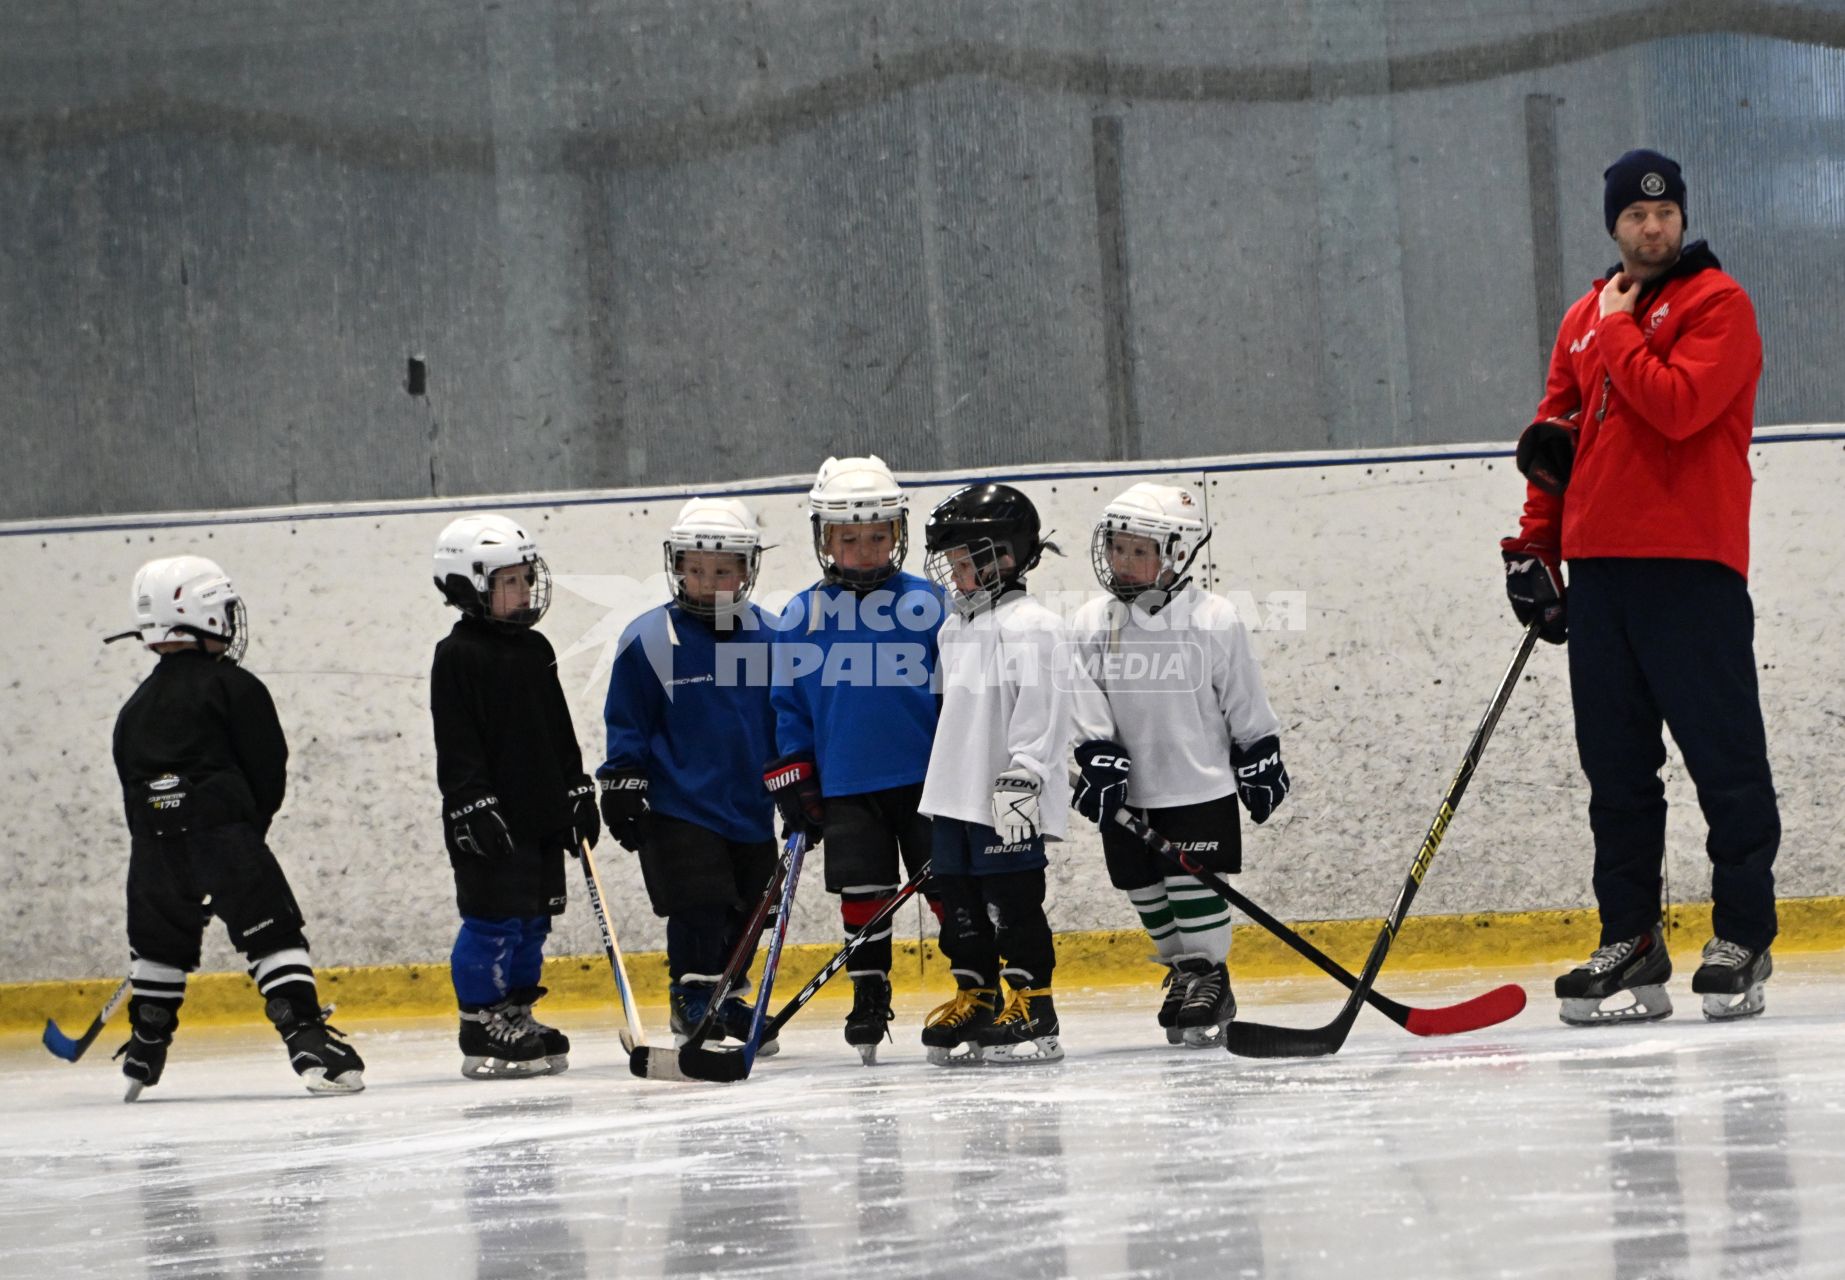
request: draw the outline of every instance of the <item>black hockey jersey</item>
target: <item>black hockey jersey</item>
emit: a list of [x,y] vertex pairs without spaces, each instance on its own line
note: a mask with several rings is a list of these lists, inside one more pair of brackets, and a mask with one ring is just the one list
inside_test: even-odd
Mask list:
[[151,836],[163,813],[171,813],[188,830],[248,821],[265,833],[285,796],[288,749],[272,698],[260,679],[235,664],[193,648],[166,654],[123,706],[114,727],[113,752],[131,832]]
[[498,797],[500,811],[517,841],[538,841],[572,828],[572,808],[565,793],[583,774],[581,751],[558,677],[554,649],[537,630],[514,629],[464,617],[436,647],[431,686],[438,780],[445,807],[490,795]]

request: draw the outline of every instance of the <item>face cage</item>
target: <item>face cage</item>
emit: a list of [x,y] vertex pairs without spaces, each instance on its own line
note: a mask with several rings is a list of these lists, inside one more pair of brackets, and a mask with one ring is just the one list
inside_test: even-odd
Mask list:
[[[1021,575],[1016,567],[1010,576],[1003,576],[998,564],[1001,554],[1010,554],[1010,548],[988,537],[964,542],[954,542],[948,547],[928,554],[924,567],[929,578],[950,596],[957,611],[967,617],[972,617],[993,606],[1006,591],[1018,584]],[[974,568],[976,587],[972,592],[962,592],[956,583],[950,551],[964,549]]]
[[[828,520],[819,515],[812,516],[813,547],[826,582],[847,586],[859,590],[868,590],[879,586],[900,571],[908,553],[909,526],[907,512],[877,520]],[[836,564],[825,549],[825,530],[829,527],[852,527],[856,525],[889,523],[895,525],[895,536],[889,564],[866,570],[846,569]]]
[[222,634],[184,624],[167,628],[168,639],[175,631],[199,640],[199,648],[206,652],[204,640],[222,641],[226,647],[222,652],[211,656],[239,665],[247,650],[248,640],[248,615],[242,600],[238,598],[230,601],[225,610],[227,630]]
[[[1111,527],[1106,520],[1096,526],[1092,535],[1091,552],[1092,566],[1100,585],[1118,600],[1131,604],[1148,592],[1165,592],[1158,581],[1170,572],[1176,585],[1183,568],[1175,563],[1175,544],[1179,535],[1172,532],[1163,536],[1141,533],[1131,529]],[[1108,559],[1109,540],[1116,534],[1148,538],[1160,548],[1160,570],[1152,583],[1128,584],[1119,580]]]
[[551,577],[546,563],[542,557],[534,556],[516,563],[526,565],[532,574],[528,606],[505,617],[498,617],[492,612],[492,574],[515,565],[496,566],[493,570],[487,570],[482,562],[477,562],[474,567],[476,574],[483,577],[487,584],[485,592],[476,589],[475,594],[478,601],[478,617],[485,621],[514,628],[528,628],[536,624],[548,610],[551,597]]
[[[761,551],[760,546],[742,550],[719,547],[677,546],[669,540],[663,544],[666,573],[671,581],[674,601],[687,613],[707,621],[714,621],[721,617],[734,617],[742,612],[756,583],[759,572]],[[684,577],[678,566],[677,555],[689,551],[704,551],[745,556],[747,569],[741,588],[727,604],[705,604],[693,600],[686,591]]]

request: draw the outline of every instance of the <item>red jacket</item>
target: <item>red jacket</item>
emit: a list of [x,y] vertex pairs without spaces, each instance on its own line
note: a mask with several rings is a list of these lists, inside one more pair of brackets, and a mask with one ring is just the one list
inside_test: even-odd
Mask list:
[[1558,547],[1565,560],[1602,557],[1716,560],[1747,576],[1752,475],[1747,458],[1763,352],[1752,305],[1740,285],[1723,271],[1703,241],[1690,245],[1663,282],[1644,290],[1634,313],[1600,317],[1600,280],[1567,313],[1559,329],[1537,418],[1561,417],[1580,410],[1576,455],[1566,496],[1551,496],[1529,486],[1520,533],[1538,545]]

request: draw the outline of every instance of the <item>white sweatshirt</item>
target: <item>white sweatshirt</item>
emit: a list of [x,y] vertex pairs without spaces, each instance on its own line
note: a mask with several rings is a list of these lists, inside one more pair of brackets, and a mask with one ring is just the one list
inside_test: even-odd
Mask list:
[[1244,747],[1279,730],[1280,724],[1268,700],[1246,630],[1229,601],[1192,585],[1156,615],[1105,596],[1081,607],[1071,625],[1076,744],[1098,738],[1122,743],[1132,757],[1128,803],[1141,808],[1168,808],[1205,802],[1235,793],[1235,779],[1230,760],[1231,742]]
[[943,699],[920,805],[921,812],[991,827],[994,781],[1006,768],[1026,768],[1041,780],[1040,807],[1045,838],[1061,839],[1065,833],[1070,795],[1066,759],[1070,744],[1069,654],[1060,618],[1025,593],[1018,593],[971,619],[952,614],[940,629],[938,672]]

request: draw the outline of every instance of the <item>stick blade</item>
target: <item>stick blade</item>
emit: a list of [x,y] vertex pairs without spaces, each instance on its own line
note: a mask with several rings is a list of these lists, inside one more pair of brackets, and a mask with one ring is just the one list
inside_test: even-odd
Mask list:
[[1521,1013],[1527,1004],[1527,992],[1517,984],[1507,984],[1455,1005],[1429,1009],[1412,1009],[1404,1025],[1411,1033],[1421,1036],[1444,1036],[1479,1030],[1505,1022]]
[[53,1020],[48,1019],[42,1036],[42,1044],[54,1055],[61,1059],[71,1062],[77,1061],[81,1051],[78,1042],[65,1035]]
[[1296,1058],[1326,1056],[1336,1053],[1345,1040],[1345,1030],[1336,1022],[1330,1026],[1318,1028],[1297,1028],[1250,1022],[1233,1021],[1225,1029],[1224,1041],[1227,1051],[1237,1056],[1257,1058]]
[[747,1077],[751,1065],[740,1051],[732,1050],[711,1050],[690,1046],[675,1050],[659,1046],[636,1046],[630,1056],[631,1074],[644,1079],[684,1082],[736,1083]]

